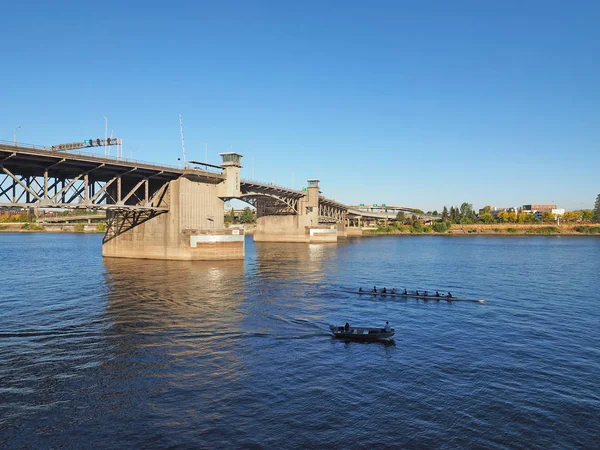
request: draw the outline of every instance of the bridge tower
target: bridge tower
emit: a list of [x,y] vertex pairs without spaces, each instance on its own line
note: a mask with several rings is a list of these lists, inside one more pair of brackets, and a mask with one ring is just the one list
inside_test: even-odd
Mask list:
[[233,152],[228,153],[221,153],[220,155],[222,159],[223,174],[225,175],[225,182],[220,184],[218,188],[218,195],[222,198],[238,198],[241,196],[240,181],[240,169],[242,168],[241,161],[243,155]]

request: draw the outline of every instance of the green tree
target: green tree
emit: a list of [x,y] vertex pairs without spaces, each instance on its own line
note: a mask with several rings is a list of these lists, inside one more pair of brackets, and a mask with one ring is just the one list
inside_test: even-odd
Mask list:
[[484,212],[480,214],[479,218],[482,222],[487,224],[495,222],[494,221],[494,219],[491,213],[488,211],[489,212]]
[[473,205],[466,202],[463,202],[460,207],[460,215],[461,219],[472,219],[474,214],[473,211]]
[[404,223],[405,219],[406,221],[406,216],[405,212],[401,211],[399,211],[396,216],[396,220],[401,223]]
[[595,212],[592,210],[584,210],[579,213],[582,221],[589,222],[593,221],[595,216]]
[[452,206],[449,213],[450,215],[450,221],[453,223],[459,223],[460,221],[460,213],[459,209]]
[[247,224],[256,222],[255,221],[255,216],[254,211],[249,207],[245,207],[240,217],[240,223]]
[[446,221],[449,219],[449,214],[448,209],[445,205],[443,208],[442,214],[442,218],[445,222]]
[[594,211],[594,221],[596,222],[600,222],[600,194],[598,194],[595,202]]

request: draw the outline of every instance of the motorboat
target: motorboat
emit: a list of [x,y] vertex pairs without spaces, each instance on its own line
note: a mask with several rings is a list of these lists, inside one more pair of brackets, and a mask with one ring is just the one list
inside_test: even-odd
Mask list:
[[389,340],[395,335],[395,330],[391,328],[388,332],[383,328],[376,328],[335,326],[331,325],[330,328],[335,337],[348,340],[367,341]]

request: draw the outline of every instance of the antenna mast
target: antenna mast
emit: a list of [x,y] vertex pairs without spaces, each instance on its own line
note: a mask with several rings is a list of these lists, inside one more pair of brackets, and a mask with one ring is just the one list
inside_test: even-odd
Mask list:
[[183,115],[179,114],[180,127],[181,139],[182,145],[182,149],[184,165],[187,169],[188,165],[187,163],[186,156],[184,142],[184,137],[182,123],[182,116]]

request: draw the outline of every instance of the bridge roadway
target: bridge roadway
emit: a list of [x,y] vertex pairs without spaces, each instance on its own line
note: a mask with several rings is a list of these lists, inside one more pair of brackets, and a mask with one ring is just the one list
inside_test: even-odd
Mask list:
[[[347,211],[348,217],[353,218],[358,217],[366,219],[385,220],[395,220],[397,216],[398,212],[389,212],[367,211],[350,207],[349,207]],[[414,209],[410,209],[401,209],[398,211],[409,212],[408,216],[414,215],[418,218],[425,221],[431,221],[439,219],[441,217],[421,213],[411,212],[409,211],[414,211]]]
[[[220,183],[226,179],[224,174],[207,169],[185,168],[134,160],[108,158],[79,151],[51,151],[42,146],[22,144],[15,146],[11,143],[0,141],[0,207],[75,208],[107,210],[144,210],[165,211],[166,205],[159,206],[161,189],[166,183],[184,176],[192,176],[196,182]],[[278,214],[298,214],[298,201],[306,196],[307,192],[254,180],[240,179],[241,197],[236,197],[260,209],[259,215]],[[325,222],[340,221],[347,206],[320,195],[320,215]]]

